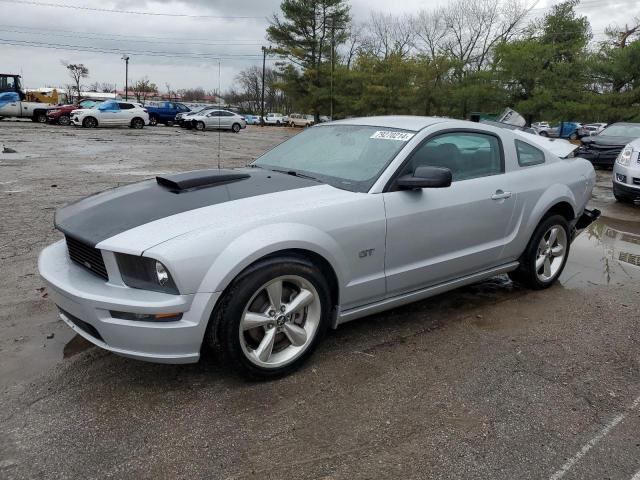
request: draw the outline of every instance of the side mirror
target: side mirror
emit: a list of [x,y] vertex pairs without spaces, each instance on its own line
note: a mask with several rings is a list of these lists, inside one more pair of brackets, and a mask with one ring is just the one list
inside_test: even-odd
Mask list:
[[441,167],[423,166],[416,168],[413,174],[404,175],[396,180],[396,186],[402,190],[412,190],[426,188],[445,188],[450,186],[452,181],[452,173],[450,169]]

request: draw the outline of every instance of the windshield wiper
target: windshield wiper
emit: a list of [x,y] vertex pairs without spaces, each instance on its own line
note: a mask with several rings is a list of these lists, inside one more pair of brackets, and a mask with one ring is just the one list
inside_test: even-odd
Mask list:
[[270,170],[281,173],[301,178],[304,178],[316,181],[320,183],[324,183],[324,182],[317,178],[310,175],[301,173],[295,170],[290,169],[288,170],[284,170],[272,168],[268,168],[268,170]]

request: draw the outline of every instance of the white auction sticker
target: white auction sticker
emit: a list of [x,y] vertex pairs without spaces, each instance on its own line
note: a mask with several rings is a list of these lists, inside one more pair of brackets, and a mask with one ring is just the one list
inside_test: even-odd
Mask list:
[[369,138],[376,139],[380,139],[401,141],[406,142],[411,139],[414,135],[413,133],[409,133],[396,131],[377,131]]

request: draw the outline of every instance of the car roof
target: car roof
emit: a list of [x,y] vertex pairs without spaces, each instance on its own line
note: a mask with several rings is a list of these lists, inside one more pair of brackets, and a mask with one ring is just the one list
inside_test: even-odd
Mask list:
[[[331,125],[336,124],[349,125],[370,126],[403,129],[413,131],[418,131],[435,124],[452,120],[447,118],[441,117],[410,116],[408,115],[394,115],[392,116],[379,116],[352,118],[348,119],[333,121],[329,123]],[[473,124],[477,126],[478,124],[474,122],[467,122]]]

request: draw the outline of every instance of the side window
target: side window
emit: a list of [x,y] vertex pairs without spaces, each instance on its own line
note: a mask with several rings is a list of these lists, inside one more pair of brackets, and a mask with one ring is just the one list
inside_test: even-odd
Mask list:
[[527,143],[520,140],[515,140],[515,144],[517,152],[518,162],[521,167],[523,167],[541,164],[545,162],[545,157],[544,152],[537,148]]
[[101,104],[98,108],[98,110],[103,111],[119,111],[120,109],[118,103],[114,102],[106,102]]
[[431,139],[418,148],[412,155],[410,161],[403,170],[402,174],[412,173],[418,166],[435,166],[449,168],[452,173],[453,182],[474,178],[499,174],[503,172],[503,166],[501,150],[499,141],[495,136],[481,133],[465,132],[454,132],[440,135]]
[[231,112],[226,111],[222,111],[224,112],[221,112],[221,116],[225,116],[227,117],[234,116],[235,114]]
[[135,108],[134,107],[134,105],[127,103],[119,103],[119,106],[121,110],[126,110]]

